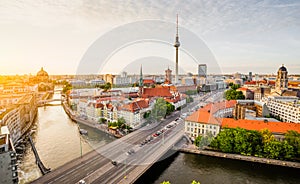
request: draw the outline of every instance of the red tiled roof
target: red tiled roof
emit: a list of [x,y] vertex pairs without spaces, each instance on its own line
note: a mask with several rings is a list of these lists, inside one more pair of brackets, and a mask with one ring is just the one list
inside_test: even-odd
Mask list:
[[256,83],[256,81],[247,81],[243,84],[248,85],[255,85]]
[[275,85],[275,81],[269,81],[269,85]]
[[165,98],[164,100],[168,102],[172,102],[175,103],[179,101],[181,100],[179,99],[181,99],[179,95],[178,95],[176,96],[174,97],[176,98]]
[[219,110],[223,109],[228,108],[234,107],[237,102],[235,101],[237,100],[229,100],[231,101],[226,101],[215,103],[208,104],[202,108],[201,108],[197,111],[193,113],[185,119],[188,121],[205,123],[206,124],[221,124],[222,119],[213,117],[215,116],[212,115]]
[[120,108],[123,110],[133,112],[149,107],[148,101],[147,101],[143,99],[144,100],[139,100],[125,105]]
[[289,130],[293,130],[298,132],[299,134],[300,132],[300,124],[295,123],[279,122],[269,122],[265,123],[264,121],[254,120],[249,120],[243,119],[235,120],[231,118],[223,118],[221,127],[224,128],[226,127],[231,128],[236,128],[238,127],[243,128],[249,130],[255,130],[259,131],[264,129],[268,129],[269,130],[273,133],[281,133],[279,134],[285,133]]
[[152,79],[144,79],[143,82],[143,84],[155,84],[155,81]]
[[95,106],[93,107],[98,108],[103,108],[105,106],[101,103],[97,103],[93,105]]
[[150,97],[172,97],[172,95],[169,90],[168,88],[144,88],[144,91],[142,96],[147,98]]
[[248,89],[249,88],[242,87],[240,88],[239,88],[236,90],[243,91],[247,91]]

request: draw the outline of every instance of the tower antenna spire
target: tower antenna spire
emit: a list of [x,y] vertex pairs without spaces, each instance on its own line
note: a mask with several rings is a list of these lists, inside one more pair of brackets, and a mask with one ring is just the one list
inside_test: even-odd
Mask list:
[[176,26],[176,35],[178,38],[178,15],[177,13]]

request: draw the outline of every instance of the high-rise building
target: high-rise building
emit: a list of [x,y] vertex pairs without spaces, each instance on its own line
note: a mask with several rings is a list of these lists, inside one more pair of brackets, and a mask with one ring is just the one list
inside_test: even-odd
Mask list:
[[248,80],[251,81],[252,81],[252,72],[249,72]]
[[179,50],[178,52],[180,45],[178,31],[178,14],[177,14],[176,29],[176,39],[174,45],[174,46],[176,49],[176,59],[175,74],[175,84],[179,83],[178,82],[178,56],[179,52],[178,54]]
[[199,64],[198,67],[198,76],[201,77],[206,77],[207,73],[207,65],[205,64]]

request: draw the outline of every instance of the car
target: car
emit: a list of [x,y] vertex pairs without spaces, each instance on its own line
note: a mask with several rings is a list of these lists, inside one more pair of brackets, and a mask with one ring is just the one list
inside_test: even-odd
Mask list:
[[117,162],[112,160],[111,163],[116,166],[117,164]]
[[132,149],[128,151],[126,151],[128,152],[125,154],[130,155],[136,152]]
[[79,184],[86,184],[85,179],[84,181],[83,179],[79,181]]

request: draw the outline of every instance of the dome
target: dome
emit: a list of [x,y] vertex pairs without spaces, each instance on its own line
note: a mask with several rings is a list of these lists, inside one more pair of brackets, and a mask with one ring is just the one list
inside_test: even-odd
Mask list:
[[37,76],[48,76],[48,74],[45,70],[44,72],[43,66],[41,69],[37,74]]
[[283,64],[279,69],[279,71],[285,71],[286,72],[287,71],[286,66],[285,68]]

